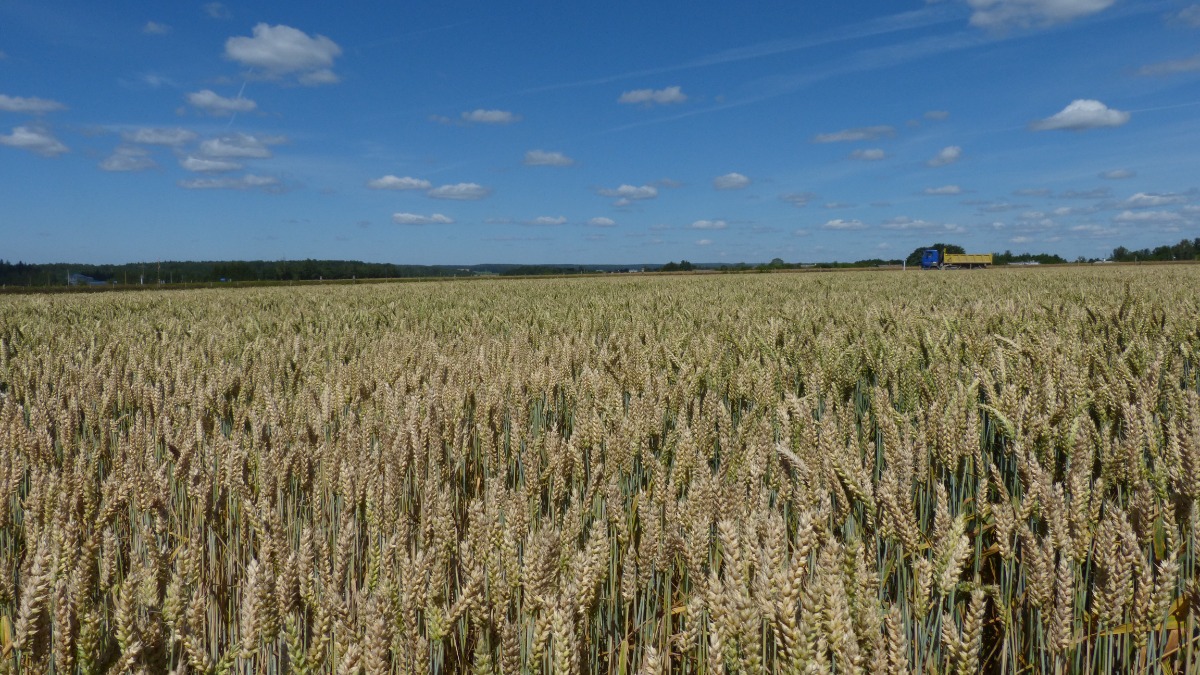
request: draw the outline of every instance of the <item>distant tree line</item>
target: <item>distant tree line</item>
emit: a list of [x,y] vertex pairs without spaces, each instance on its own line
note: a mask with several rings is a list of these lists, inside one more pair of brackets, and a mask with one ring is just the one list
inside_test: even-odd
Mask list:
[[[292,281],[469,276],[480,274],[495,274],[509,276],[562,275],[620,271],[626,271],[623,266],[606,265],[588,266],[551,265],[477,265],[466,267],[427,265],[404,265],[350,261],[305,259],[292,261],[172,261],[102,265],[60,263],[38,264],[0,260],[0,286],[67,286],[69,275],[82,275],[98,282],[117,285],[152,285],[162,283],[270,282]],[[923,251],[931,248],[953,253],[966,253],[962,246],[940,242],[917,248],[904,259],[871,258],[850,262],[788,263],[779,258],[763,264],[740,263],[724,265],[691,263],[687,260],[673,261],[656,268],[664,272],[684,272],[699,269],[712,269],[729,272],[764,271],[801,268],[859,268],[906,264],[919,265]],[[1120,246],[1113,250],[1111,260],[1118,262],[1200,260],[1200,237],[1175,244],[1135,250]],[[994,265],[1027,262],[1059,264],[1069,262],[1057,254],[1014,253],[1008,250],[993,254]]]
[[1160,246],[1152,249],[1148,248],[1137,250],[1131,250],[1122,246],[1114,249],[1111,260],[1123,262],[1148,261],[1193,260],[1200,258],[1200,237],[1192,240],[1182,239],[1178,244]]
[[18,286],[67,286],[69,275],[82,275],[97,281],[122,285],[151,285],[159,283],[201,283],[214,282],[293,281],[328,279],[438,277],[471,275],[471,271],[439,266],[401,265],[386,263],[306,259],[293,261],[214,261],[194,262],[172,261],[110,265],[91,265],[60,263],[32,264],[0,260],[0,284]]

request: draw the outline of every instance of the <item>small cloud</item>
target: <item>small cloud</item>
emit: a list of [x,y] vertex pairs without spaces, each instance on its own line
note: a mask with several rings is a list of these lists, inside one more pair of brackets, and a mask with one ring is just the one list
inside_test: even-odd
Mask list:
[[239,190],[249,190],[256,189],[268,192],[281,192],[279,179],[273,177],[248,174],[240,177],[202,178],[183,180],[178,182],[179,187],[191,190],[211,190],[216,189]]
[[145,149],[134,146],[120,146],[108,157],[102,161],[99,165],[102,170],[110,172],[135,172],[155,168],[157,165]]
[[895,128],[886,124],[866,127],[852,128],[830,133],[819,134],[813,137],[813,142],[818,143],[847,142],[874,140],[895,135]]
[[734,172],[713,178],[713,187],[718,190],[735,190],[747,187],[751,182],[747,176]]
[[413,225],[452,224],[456,221],[449,217],[439,213],[434,213],[428,216],[417,214],[400,212],[393,214],[392,219],[394,223],[402,225]]
[[220,173],[238,170],[242,168],[242,164],[233,161],[202,158],[189,155],[179,162],[181,167],[190,171],[204,173]]
[[523,163],[528,166],[542,166],[565,167],[573,165],[575,163],[573,159],[560,152],[535,149],[526,152]]
[[1103,188],[1097,188],[1089,190],[1066,190],[1055,195],[1055,198],[1068,199],[1105,199],[1111,197],[1111,190],[1105,187]]
[[231,19],[232,15],[226,6],[220,2],[210,2],[203,5],[202,7],[204,11],[210,18],[223,20]]
[[67,107],[57,101],[35,97],[14,97],[0,94],[0,111],[36,114],[62,110]]
[[968,5],[974,10],[969,23],[977,27],[993,29],[1001,29],[1013,26],[1025,28],[1035,26],[1045,26],[1069,21],[1087,16],[1104,10],[1114,4],[1115,0],[966,0]]
[[822,205],[824,209],[838,209],[853,208],[857,205],[852,203],[834,202],[828,202]]
[[432,198],[438,199],[471,201],[483,199],[490,195],[491,191],[490,189],[475,183],[457,183],[459,184],[445,185],[429,190],[426,194]]
[[947,146],[940,151],[936,156],[927,161],[927,165],[931,167],[939,167],[957,162],[961,157],[963,149],[959,146]]
[[818,197],[816,194],[809,192],[790,192],[779,196],[780,199],[797,207],[803,207]]
[[588,220],[587,225],[594,227],[613,227],[617,225],[615,221],[606,217],[596,217]]
[[331,39],[322,35],[310,36],[301,30],[285,25],[272,26],[265,23],[259,23],[253,27],[253,37],[239,36],[228,38],[225,44],[225,57],[250,68],[256,68],[266,72],[270,78],[296,73],[303,84],[325,84],[338,81],[331,69],[336,58],[342,54],[341,48]]
[[700,246],[707,246],[712,244],[714,240],[708,239],[701,239],[696,241],[696,244]]
[[1114,222],[1123,223],[1164,223],[1177,222],[1183,220],[1183,217],[1178,213],[1167,211],[1136,211],[1126,210],[1112,218]]
[[897,216],[884,221],[880,224],[882,228],[892,230],[920,230],[936,228],[937,224],[932,222],[920,219],[915,219],[905,216]]
[[1171,193],[1150,193],[1138,192],[1122,202],[1121,206],[1125,208],[1138,208],[1159,207],[1169,205],[1186,203],[1190,200],[1186,195]]
[[286,142],[286,138],[281,136],[257,136],[241,133],[234,133],[203,141],[199,147],[200,152],[204,157],[215,158],[261,159],[272,157],[272,153],[268,146],[280,144]]
[[884,251],[889,250],[893,248],[892,244],[885,242],[881,242],[874,247],[878,250]]
[[799,237],[803,237],[811,235],[811,231],[801,228],[793,231],[793,236]]
[[1031,237],[1020,235],[1021,236],[1016,236],[1009,239],[1009,242],[1015,244],[1021,244],[1028,243],[1032,241]]
[[675,189],[683,187],[684,183],[668,178],[664,178],[653,182],[653,185],[667,189]]
[[1200,4],[1192,4],[1176,13],[1170,18],[1175,22],[1187,26],[1195,28],[1200,28]]
[[165,35],[171,32],[171,28],[169,25],[154,21],[149,21],[143,26],[142,31],[144,34],[155,35]]
[[7,146],[29,151],[47,157],[53,157],[67,152],[70,150],[47,130],[39,127],[16,126],[10,135],[0,135],[0,145]]
[[1127,169],[1116,169],[1103,172],[1098,175],[1100,178],[1112,180],[1118,180],[1130,178],[1136,175],[1135,171]]
[[671,86],[659,90],[649,89],[640,89],[623,92],[617,101],[622,104],[641,104],[652,105],[657,104],[661,105],[681,103],[687,100],[687,96],[682,91],[680,86]]
[[509,111],[476,109],[476,110],[462,113],[461,118],[464,122],[472,124],[485,124],[506,125],[520,121],[521,117]]
[[1192,72],[1200,70],[1200,53],[1189,58],[1165,61],[1144,66],[1138,70],[1138,75],[1149,76],[1172,75],[1174,74]]
[[946,185],[932,188],[927,188],[922,192],[926,195],[941,196],[958,195],[964,193],[961,187],[957,185]]
[[427,180],[409,177],[399,177],[392,175],[387,175],[380,178],[374,179],[367,183],[367,188],[378,190],[396,190],[400,191],[419,190],[427,190],[432,187],[432,183]]
[[298,76],[298,82],[303,85],[308,86],[318,86],[334,84],[340,82],[340,77],[330,69],[319,69],[303,73]]
[[187,94],[186,98],[189,104],[211,115],[219,116],[232,114],[238,112],[250,112],[257,108],[256,102],[239,96],[233,99],[220,96],[211,90],[205,89],[200,91]]
[[139,128],[134,130],[123,132],[121,137],[127,142],[148,145],[159,145],[173,147],[177,147],[193,141],[197,138],[197,133],[181,128]]
[[715,230],[727,229],[727,222],[723,220],[696,220],[691,225],[692,229]]
[[862,221],[855,219],[834,219],[828,221],[822,225],[822,229],[833,230],[858,230],[865,229],[866,225]]
[[658,189],[650,185],[635,186],[626,184],[623,184],[614,189],[601,189],[597,191],[601,196],[618,198],[618,201],[624,201],[624,204],[617,204],[622,206],[627,205],[630,201],[652,199],[658,197]]
[[871,149],[859,149],[852,152],[850,158],[867,161],[878,161],[886,158],[886,154],[884,150],[877,148],[873,148]]
[[923,117],[927,120],[934,121],[942,121],[948,119],[949,115],[949,112],[944,110],[931,110],[924,113]]
[[1031,123],[1030,128],[1035,131],[1062,130],[1081,131],[1098,128],[1121,126],[1129,121],[1130,113],[1113,109],[1096,100],[1078,99],[1068,105],[1061,111],[1050,117]]
[[566,224],[569,220],[563,216],[550,217],[552,216],[540,216],[529,221],[525,224],[543,226],[556,226]]

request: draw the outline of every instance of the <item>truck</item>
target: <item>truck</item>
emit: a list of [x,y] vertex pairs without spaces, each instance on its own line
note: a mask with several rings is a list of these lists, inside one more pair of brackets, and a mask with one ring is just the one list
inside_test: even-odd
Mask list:
[[993,263],[993,254],[963,254],[947,253],[943,250],[933,249],[925,249],[921,261],[921,269],[959,269],[986,268]]

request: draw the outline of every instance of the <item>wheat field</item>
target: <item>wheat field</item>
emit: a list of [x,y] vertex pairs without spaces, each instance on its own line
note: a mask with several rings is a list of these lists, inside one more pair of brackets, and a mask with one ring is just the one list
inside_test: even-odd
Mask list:
[[294,673],[1015,673],[1200,672],[1197,548],[1200,507],[1200,266],[1134,268],[633,277],[0,297],[0,668],[7,672]]

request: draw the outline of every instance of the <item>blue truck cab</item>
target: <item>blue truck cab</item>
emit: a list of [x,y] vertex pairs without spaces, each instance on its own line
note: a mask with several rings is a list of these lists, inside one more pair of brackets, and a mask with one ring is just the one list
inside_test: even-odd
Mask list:
[[940,267],[940,252],[936,249],[925,249],[921,259],[921,265],[922,269],[934,269]]

